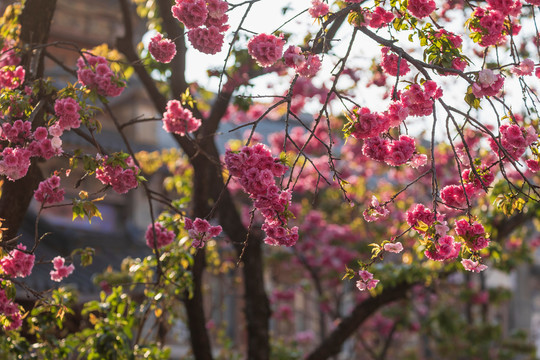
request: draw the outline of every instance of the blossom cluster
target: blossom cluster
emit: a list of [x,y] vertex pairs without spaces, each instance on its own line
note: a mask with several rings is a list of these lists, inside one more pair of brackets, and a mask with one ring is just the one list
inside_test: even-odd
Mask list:
[[149,225],[145,234],[146,243],[148,247],[153,248],[161,248],[168,245],[172,243],[175,237],[174,232],[165,228],[161,223],[157,222]]
[[463,170],[461,178],[462,183],[456,184],[451,184],[446,186],[441,189],[440,195],[445,205],[451,208],[465,208],[467,205],[467,200],[470,202],[479,197],[484,193],[494,180],[495,176],[489,168],[484,165],[475,168],[475,171],[468,169]]
[[162,34],[159,33],[152,37],[148,45],[148,49],[153,58],[157,61],[163,63],[169,63],[173,58],[176,54],[176,48],[175,43],[168,39],[163,39]]
[[362,11],[361,16],[355,19],[354,26],[368,26],[372,28],[378,29],[385,25],[391,23],[395,16],[392,12],[388,11],[378,5],[374,10],[363,8]]
[[139,174],[140,170],[135,164],[132,158],[128,157],[125,161],[125,164],[115,164],[114,160],[108,158],[108,156],[104,156],[101,160],[101,165],[96,170],[96,178],[104,184],[112,187],[114,191],[120,194],[125,194],[130,190],[137,187],[138,185],[137,175]]
[[289,67],[294,69],[300,76],[307,77],[311,77],[315,76],[321,67],[321,62],[318,56],[309,54],[307,55],[303,55],[300,47],[291,45],[283,54],[283,58],[285,65]]
[[25,77],[25,69],[21,66],[5,66],[0,68],[0,87],[10,89],[12,90],[17,88],[24,83]]
[[314,18],[318,18],[326,15],[329,11],[329,5],[325,3],[320,0],[312,0],[312,5],[308,11],[310,15]]
[[219,235],[222,231],[222,227],[218,225],[219,226],[211,226],[209,222],[204,219],[196,218],[194,221],[189,218],[185,218],[184,228],[187,230],[190,237],[193,240],[192,245],[196,248],[203,248],[206,242],[210,239]]
[[46,159],[50,159],[51,157],[60,155],[63,153],[62,146],[62,141],[60,138],[63,132],[63,130],[58,123],[56,123],[48,128],[43,127],[39,127],[34,131],[33,135],[34,141],[29,144],[28,148],[33,156],[38,156],[42,157]]
[[65,192],[64,189],[60,188],[60,178],[56,175],[54,175],[49,178],[39,183],[38,189],[35,190],[34,195],[35,200],[44,204],[53,204],[58,203],[63,201]]
[[421,204],[416,204],[406,212],[406,219],[408,224],[424,237],[423,243],[426,248],[424,253],[427,258],[436,261],[452,260],[458,258],[463,246],[467,248],[474,256],[470,259],[463,259],[461,262],[466,270],[480,272],[488,267],[480,263],[480,258],[478,252],[489,245],[488,237],[482,224],[476,221],[472,222],[462,219],[456,221],[454,230],[456,235],[464,242],[457,241],[453,236],[446,234],[451,229],[447,226],[443,215],[437,215]]
[[372,290],[378,284],[379,280],[375,279],[374,280],[373,274],[366,270],[360,270],[359,273],[360,279],[356,283],[357,288],[361,291],[368,290]]
[[0,52],[0,88],[15,89],[25,82],[25,71],[23,67],[19,65],[21,61],[20,57],[16,53],[14,49],[15,41],[5,41]]
[[7,322],[4,322],[4,330],[6,331],[15,330],[22,326],[22,317],[21,312],[18,305],[14,303],[11,299],[9,299],[4,289],[0,289],[0,314],[6,318]]
[[33,124],[29,121],[24,121],[17,119],[12,123],[7,121],[3,123],[0,128],[0,141],[5,141],[8,145],[0,152],[0,175],[6,176],[9,180],[14,181],[25,176],[30,165],[30,161],[31,157],[41,157],[48,159],[62,153],[60,137],[56,136],[48,137],[53,134],[52,127],[48,129],[41,126],[36,128],[34,132],[31,131]]
[[434,0],[409,0],[407,8],[415,17],[419,18],[423,18],[428,16],[436,9],[436,5]]
[[432,243],[424,253],[428,259],[436,261],[452,260],[458,257],[461,249],[461,242],[454,242],[454,237],[449,235],[444,235]]
[[432,112],[434,100],[442,97],[442,90],[432,81],[425,81],[423,87],[417,84],[413,84],[405,91],[399,92],[400,100],[392,102],[384,113],[371,112],[369,108],[365,107],[360,108],[354,107],[346,130],[349,134],[358,139],[366,139],[363,149],[363,154],[375,160],[387,162],[389,165],[396,166],[403,164],[412,159],[415,151],[414,140],[407,136],[403,135],[397,140],[387,140],[378,136],[393,127],[397,127],[409,116],[429,116]]
[[384,251],[385,251],[393,253],[401,253],[399,252],[403,251],[403,244],[400,242],[390,242],[385,244],[384,245],[383,247]]
[[378,161],[385,162],[389,165],[394,166],[398,166],[404,164],[413,159],[413,156],[416,150],[414,139],[406,135],[400,135],[399,140],[392,140],[384,139],[378,136],[366,139],[362,148],[362,151],[365,156]]
[[419,84],[413,84],[401,94],[401,101],[408,110],[408,114],[412,116],[428,116],[432,114],[433,110],[432,108],[434,100],[442,97],[442,89],[436,85],[434,81],[429,80],[424,82],[423,86],[423,90]]
[[221,51],[224,39],[224,32],[229,29],[227,12],[228,6],[227,1],[219,0],[176,0],[175,5],[172,6],[171,10],[174,17],[183,23],[188,30],[187,35],[189,40],[195,49],[207,54],[215,54]]
[[6,176],[9,180],[14,181],[21,178],[25,176],[27,172],[30,165],[30,161],[31,153],[28,149],[19,147],[11,148],[13,147],[7,147],[2,150],[2,160],[0,160],[0,174]]
[[181,136],[184,136],[197,130],[201,125],[201,120],[195,118],[190,110],[184,108],[178,100],[170,100],[167,104],[166,111],[163,115],[163,128],[168,132],[177,134]]
[[421,234],[425,234],[426,232],[420,225],[421,222],[429,227],[434,224],[436,220],[436,216],[430,209],[426,207],[422,204],[416,204],[406,212],[406,220],[407,224],[413,228]]
[[6,122],[2,123],[0,130],[0,139],[5,140],[13,144],[17,144],[18,145],[22,144],[29,139],[32,134],[31,129],[33,124],[29,121],[25,121],[18,119],[13,122],[13,124]]
[[381,133],[387,131],[391,127],[390,118],[384,115],[387,113],[382,114],[373,112],[367,107],[357,108],[359,107],[354,107],[352,111],[351,117],[354,122],[351,134],[354,137],[358,139],[366,139],[376,137]]
[[[381,49],[382,57],[381,66],[385,72],[389,75],[394,76],[398,76],[406,75],[410,70],[409,66],[406,60],[391,52],[388,47],[384,47]],[[399,74],[398,71],[398,62],[399,64]]]
[[[530,126],[526,129],[516,124],[503,124],[499,127],[500,137],[500,145],[508,154],[512,159],[516,160],[523,155],[528,147],[538,140],[538,136],[533,126]],[[489,138],[490,147],[497,154],[505,155],[497,143],[493,138]],[[507,156],[505,160],[510,160]]]
[[363,214],[364,219],[369,222],[375,221],[388,216],[390,212],[386,207],[381,206],[377,198],[373,195],[372,198],[369,208],[364,211]]
[[468,23],[469,29],[471,30],[473,39],[481,46],[485,47],[502,44],[506,39],[507,35],[517,35],[521,28],[520,24],[507,20],[511,17],[516,17],[520,15],[522,6],[520,0],[510,0],[506,1],[498,0],[488,0],[486,8],[480,6],[476,7]]
[[0,52],[0,68],[7,66],[14,66],[19,65],[21,61],[20,57],[16,54],[15,47],[15,42],[12,40],[3,39],[3,46]]
[[259,65],[263,67],[269,67],[282,57],[285,41],[282,36],[279,37],[262,33],[250,39],[247,45],[248,52],[252,58],[256,60]]
[[447,235],[448,227],[442,216],[437,217],[432,211],[421,204],[416,204],[406,212],[406,220],[409,226],[413,228],[420,234],[422,234],[431,240],[427,242],[426,249],[424,253],[427,258],[436,261],[443,261],[457,258],[461,249],[461,243],[455,242],[454,237]]
[[73,264],[71,264],[67,266],[65,264],[65,260],[62,256],[57,256],[52,261],[54,269],[50,271],[51,280],[58,282],[59,282],[63,279],[69,276],[74,270],[75,269]]
[[81,123],[79,111],[82,109],[76,100],[70,97],[65,98],[56,100],[54,107],[56,118],[57,116],[59,127],[63,130],[69,130],[73,128],[79,128]]
[[292,228],[287,228],[287,221],[290,215],[288,210],[291,199],[291,192],[287,190],[280,190],[276,184],[275,177],[283,176],[288,168],[277,159],[272,157],[270,150],[264,144],[257,144],[251,147],[245,146],[238,152],[227,150],[225,157],[225,162],[230,174],[238,179],[245,192],[249,194],[255,206],[261,213],[265,220],[262,228],[266,233],[265,243],[272,245],[278,245],[293,246],[298,239],[298,230],[296,226]]
[[294,259],[300,264],[305,262],[312,268],[324,268],[328,272],[340,273],[343,269],[343,264],[347,264],[360,256],[360,253],[350,248],[346,248],[342,246],[345,242],[353,244],[357,241],[357,235],[349,225],[339,225],[326,221],[322,213],[316,210],[311,210],[299,224],[302,235],[302,241],[295,245],[298,252],[302,254],[302,260]]
[[472,251],[478,251],[483,249],[489,245],[489,241],[485,232],[485,230],[482,224],[476,221],[471,223],[464,219],[461,219],[456,222],[455,226],[455,230],[457,234],[463,239],[468,248]]
[[515,74],[519,76],[527,76],[532,75],[535,65],[533,60],[529,59],[525,59],[518,65],[514,67],[511,71]]
[[35,259],[35,255],[26,253],[26,246],[19,244],[16,248],[11,251],[0,260],[0,266],[5,274],[9,276],[16,277],[26,277],[30,275],[32,271],[34,264]]
[[109,97],[115,97],[120,95],[123,91],[126,85],[126,83],[122,80],[110,68],[107,61],[104,57],[100,56],[87,55],[84,57],[80,57],[77,61],[77,74],[79,82],[84,86],[92,90],[95,90],[99,95]]
[[469,259],[463,259],[461,262],[465,270],[478,273],[483,271],[488,268],[487,267],[486,265],[482,264],[478,261],[473,260]]
[[504,84],[504,79],[501,74],[496,74],[490,69],[484,69],[479,71],[477,80],[472,86],[472,92],[477,98],[481,98],[485,96],[494,96],[498,94]]

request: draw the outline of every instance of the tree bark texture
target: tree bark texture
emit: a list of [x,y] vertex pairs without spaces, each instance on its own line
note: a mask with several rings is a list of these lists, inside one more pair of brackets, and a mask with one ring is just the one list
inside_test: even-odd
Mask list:
[[[27,0],[20,16],[21,29],[20,34],[21,46],[28,51],[22,53],[21,64],[25,69],[26,75],[26,82],[42,78],[44,69],[43,64],[44,53],[43,48],[35,49],[38,45],[47,44],[50,28],[56,5],[56,0]],[[4,178],[0,200],[0,218],[4,219],[3,227],[7,228],[3,235],[2,241],[6,241],[15,237],[26,213],[34,192],[43,177],[36,161],[32,161],[31,165],[26,176],[16,181],[11,181]],[[41,110],[35,115],[33,119],[41,119]]]

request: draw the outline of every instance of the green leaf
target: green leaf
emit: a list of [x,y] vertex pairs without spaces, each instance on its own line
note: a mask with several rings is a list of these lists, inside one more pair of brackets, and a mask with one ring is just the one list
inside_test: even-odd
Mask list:
[[475,109],[481,109],[480,103],[480,99],[479,99],[473,94],[472,90],[472,86],[469,86],[467,90],[467,92],[464,99],[466,103],[470,106]]

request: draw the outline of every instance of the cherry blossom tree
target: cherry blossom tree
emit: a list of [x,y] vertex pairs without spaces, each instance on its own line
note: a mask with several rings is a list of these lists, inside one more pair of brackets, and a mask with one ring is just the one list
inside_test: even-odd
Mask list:
[[[168,358],[158,331],[157,341],[148,341],[146,322],[163,329],[180,318],[187,324],[194,359],[214,359],[212,341],[205,311],[203,276],[207,268],[227,263],[241,272],[245,327],[245,357],[252,359],[278,358],[277,334],[271,334],[271,321],[292,321],[290,302],[306,276],[312,288],[300,290],[316,297],[317,333],[297,332],[294,344],[306,359],[328,359],[341,353],[348,338],[373,359],[386,358],[393,340],[419,326],[419,315],[373,316],[386,305],[397,302],[419,313],[427,313],[412,296],[428,301],[437,287],[441,304],[452,283],[445,280],[457,273],[467,278],[483,279],[483,272],[490,267],[510,269],[538,246],[533,226],[523,227],[539,216],[538,96],[540,40],[536,24],[537,1],[437,2],[433,0],[386,1],[306,1],[284,9],[273,33],[256,33],[244,24],[262,0],[227,2],[223,0],[118,0],[123,30],[114,47],[104,53],[71,43],[47,41],[56,1],[28,0],[7,7],[0,30],[0,80],[1,84],[0,173],[3,178],[0,206],[3,250],[0,319],[9,338],[3,350],[37,358],[63,358],[74,352],[93,358]],[[77,312],[75,294],[63,286],[42,295],[23,284],[36,266],[34,254],[44,236],[37,227],[42,213],[53,207],[71,207],[75,219],[99,217],[100,192],[128,193],[140,190],[147,200],[150,223],[142,235],[152,256],[125,260],[121,271],[97,276],[104,289],[99,300],[87,302]],[[125,129],[150,121],[160,122],[180,151],[158,154],[135,152]],[[119,118],[108,102],[128,88],[130,73],[139,80],[159,117]],[[216,86],[211,90],[186,79],[190,68],[188,50],[223,59],[223,65],[207,73]],[[122,152],[108,152],[100,143],[101,124],[94,115],[102,110],[124,141]],[[32,249],[17,242],[21,224],[32,198],[40,204]],[[67,203],[62,182],[76,177],[78,186],[87,178],[93,178],[103,187],[97,194],[84,190]],[[60,282],[78,270],[72,260],[58,256],[47,260],[52,280]],[[59,87],[44,75],[44,57],[58,64],[72,80]],[[14,302],[16,285],[36,297],[36,302],[23,321],[23,309]],[[160,166],[170,170],[169,184],[190,184],[157,189],[147,181]],[[93,149],[91,153],[64,147],[61,137],[69,132],[81,137]],[[51,52],[59,47],[75,52],[79,60],[73,66],[60,62]],[[89,319],[86,327],[62,334],[67,315]],[[143,46],[133,24],[135,14],[146,24],[151,39]],[[238,137],[220,149],[217,141],[225,126]],[[473,293],[479,306],[487,305],[485,285]],[[490,325],[486,315],[476,322],[468,315],[467,327]],[[280,124],[278,133],[260,134],[266,123]],[[91,251],[82,248],[76,254],[87,264]],[[132,296],[137,286],[143,289],[143,300]],[[55,164],[52,172],[39,164]],[[290,347],[284,358],[295,358]]]

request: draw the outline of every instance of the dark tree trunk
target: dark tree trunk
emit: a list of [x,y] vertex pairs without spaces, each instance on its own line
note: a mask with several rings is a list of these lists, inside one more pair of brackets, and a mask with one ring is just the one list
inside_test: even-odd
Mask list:
[[[245,312],[247,327],[248,354],[247,358],[251,360],[266,360],[270,358],[269,329],[270,306],[264,287],[262,252],[262,237],[251,234],[247,240],[247,230],[243,225],[228,190],[224,189],[224,183],[219,156],[215,143],[215,133],[231,99],[231,93],[221,93],[213,105],[209,117],[203,120],[203,124],[197,135],[199,140],[197,145],[180,136],[175,136],[176,141],[189,158],[194,170],[194,195],[193,202],[194,208],[193,215],[203,218],[208,216],[211,208],[217,203],[215,210],[221,226],[234,243],[238,256],[243,252],[245,240],[247,245],[242,256],[243,265]],[[175,39],[178,54],[170,65],[172,74],[170,83],[173,97],[178,99],[188,86],[184,76],[186,67],[183,31],[178,21],[172,17],[170,10],[172,3],[168,0],[158,0],[157,4],[163,20],[163,27],[169,37]],[[158,112],[164,113],[167,100],[159,91],[147,70],[142,66],[133,46],[133,34],[128,0],[119,0],[125,27],[125,35],[118,39],[118,47],[134,67]],[[203,337],[204,341],[198,345],[192,342],[193,347],[201,346],[206,348],[200,351],[202,359],[206,359],[211,350],[206,329],[199,326],[191,337]],[[192,321],[203,321],[204,317],[203,308],[186,303],[186,308]],[[201,284],[199,280],[203,277],[194,273],[194,287],[196,292],[200,290]],[[193,270],[202,274],[204,263],[200,268],[197,263]],[[197,109],[193,109],[194,116],[203,118]],[[202,291],[200,301],[202,305]]]
[[[26,81],[38,79],[43,77],[43,58],[44,54],[43,49],[32,50],[37,45],[46,44],[57,0],[27,0],[20,16],[21,29],[20,34],[21,45],[30,49],[22,54],[22,64],[26,72]],[[15,237],[26,213],[34,192],[42,178],[41,172],[34,160],[31,165],[25,177],[16,181],[10,181],[4,178],[0,200],[0,218],[4,220],[2,226],[8,229],[3,234],[3,242]],[[42,109],[32,117],[40,120]]]
[[205,264],[205,252],[202,248],[195,256],[194,263],[192,270],[193,276],[193,297],[184,299],[188,322],[188,326],[190,333],[190,341],[194,357],[198,360],[209,360],[213,359],[211,351],[211,346],[210,341],[206,327],[206,320],[203,305],[202,282],[202,277]]
[[245,306],[244,310],[247,326],[248,353],[247,358],[251,360],[266,360],[270,359],[269,328],[270,308],[264,285],[263,271],[264,267],[262,252],[262,237],[256,233],[248,234],[228,190],[224,188],[224,180],[222,176],[222,170],[219,160],[219,155],[213,138],[209,137],[199,143],[204,153],[201,153],[191,160],[194,168],[194,194],[207,194],[198,201],[194,198],[194,207],[200,209],[205,206],[209,209],[214,206],[220,224],[235,246],[237,254],[241,258],[244,283],[244,296]]

